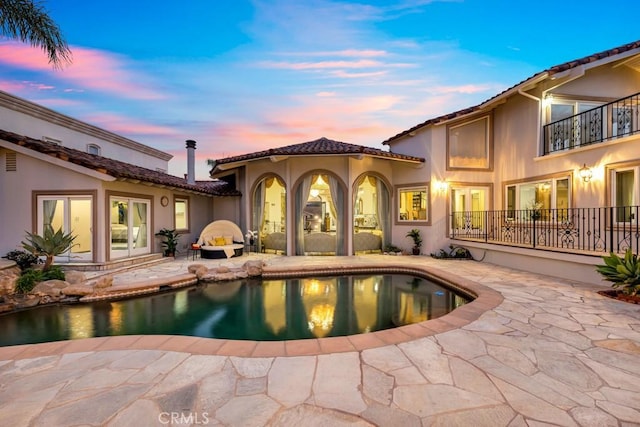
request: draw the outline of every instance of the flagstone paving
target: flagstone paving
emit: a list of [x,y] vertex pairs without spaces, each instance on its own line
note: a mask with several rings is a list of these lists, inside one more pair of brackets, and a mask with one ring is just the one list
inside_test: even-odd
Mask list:
[[[182,425],[274,426],[636,426],[640,425],[640,307],[599,296],[596,291],[608,287],[568,281],[476,262],[437,260],[425,257],[379,255],[356,257],[265,257],[266,269],[287,270],[350,266],[362,267],[390,265],[430,269],[448,279],[455,277],[479,295],[479,299],[444,317],[388,333],[272,343],[239,342],[188,337],[148,336],[113,337],[0,348],[0,425],[56,426],[87,425],[125,426]],[[183,273],[192,261],[184,259],[116,274],[114,285]],[[263,258],[259,253],[241,258],[214,262],[233,266],[247,259]]]

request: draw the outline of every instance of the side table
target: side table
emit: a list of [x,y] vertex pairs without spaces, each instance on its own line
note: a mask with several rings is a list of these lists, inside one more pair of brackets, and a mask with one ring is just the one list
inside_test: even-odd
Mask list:
[[188,251],[187,258],[192,257],[192,260],[194,260],[199,256],[201,256],[201,246],[196,244],[192,244],[189,248]]

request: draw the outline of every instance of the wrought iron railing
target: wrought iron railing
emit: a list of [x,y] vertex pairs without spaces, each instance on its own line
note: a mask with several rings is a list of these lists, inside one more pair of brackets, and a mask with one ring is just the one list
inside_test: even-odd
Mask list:
[[555,152],[581,147],[631,135],[640,132],[639,110],[640,98],[640,92],[628,97],[617,100],[564,119],[548,124],[543,127],[544,140],[543,153],[545,155]]
[[551,250],[572,253],[584,252],[598,254],[613,252],[621,253],[630,247],[636,254],[640,246],[639,206],[616,207],[521,210],[453,212],[450,217],[450,237],[454,239],[479,241],[496,244]]

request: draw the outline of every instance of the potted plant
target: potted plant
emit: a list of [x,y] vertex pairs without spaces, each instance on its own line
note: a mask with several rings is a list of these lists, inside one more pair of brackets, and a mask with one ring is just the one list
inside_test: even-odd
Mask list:
[[174,229],[162,228],[159,232],[155,233],[155,237],[163,237],[164,239],[161,243],[164,248],[164,256],[169,257],[175,257],[177,249],[180,234]]
[[413,241],[414,247],[413,245],[412,251],[413,255],[419,255],[421,250],[422,240],[419,229],[411,229],[406,235],[406,237],[410,237]]

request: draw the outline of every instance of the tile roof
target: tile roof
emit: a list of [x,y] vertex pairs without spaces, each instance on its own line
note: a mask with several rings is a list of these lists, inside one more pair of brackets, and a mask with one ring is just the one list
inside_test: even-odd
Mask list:
[[468,108],[430,119],[387,139],[382,142],[383,145],[388,145],[388,143],[400,138],[417,130],[425,126],[431,125],[466,115],[480,110],[484,105],[524,84],[544,75],[551,76],[574,68],[583,65],[591,63],[616,55],[640,48],[640,40],[597,53],[575,60],[553,66],[541,72],[535,74],[498,94],[479,104]]
[[57,144],[28,137],[0,129],[0,139],[16,145],[72,163],[119,179],[140,181],[169,187],[190,192],[213,196],[238,196],[242,194],[233,188],[229,188],[227,183],[223,181],[199,181],[194,184],[188,184],[185,179],[157,171],[120,161],[92,154]]
[[417,157],[393,153],[375,148],[358,145],[332,140],[322,137],[322,138],[312,141],[280,147],[221,159],[215,161],[214,170],[219,165],[258,159],[274,156],[299,156],[336,155],[365,155],[400,160],[406,160],[416,162],[425,162],[424,158]]

